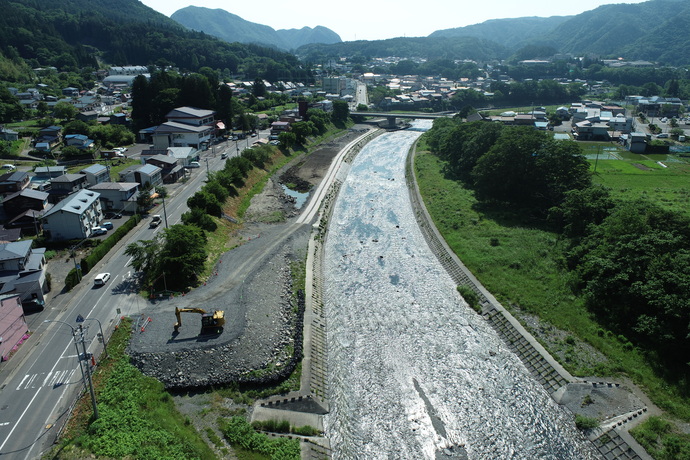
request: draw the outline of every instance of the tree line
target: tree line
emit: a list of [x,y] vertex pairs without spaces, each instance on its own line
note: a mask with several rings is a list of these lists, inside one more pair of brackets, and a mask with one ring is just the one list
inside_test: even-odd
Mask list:
[[588,161],[581,155],[581,148],[574,141],[555,141],[548,134],[529,127],[509,127],[485,122],[465,123],[451,119],[439,119],[425,136],[431,152],[443,160],[446,174],[473,190],[480,204],[512,214],[523,221],[527,218],[535,225],[541,225],[561,235],[568,243],[562,257],[571,275],[573,292],[582,296],[586,305],[605,326],[627,338],[631,344],[648,351],[660,362],[687,376],[687,358],[690,354],[690,220],[683,214],[667,210],[648,200],[614,199],[608,189],[592,184]]

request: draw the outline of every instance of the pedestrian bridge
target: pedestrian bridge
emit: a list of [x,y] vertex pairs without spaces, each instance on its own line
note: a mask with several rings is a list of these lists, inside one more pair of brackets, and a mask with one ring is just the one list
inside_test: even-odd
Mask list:
[[388,127],[396,127],[396,118],[415,119],[432,119],[443,118],[451,118],[457,114],[445,112],[439,113],[404,112],[381,112],[359,111],[351,111],[349,115],[357,115],[361,116],[387,118],[388,123]]

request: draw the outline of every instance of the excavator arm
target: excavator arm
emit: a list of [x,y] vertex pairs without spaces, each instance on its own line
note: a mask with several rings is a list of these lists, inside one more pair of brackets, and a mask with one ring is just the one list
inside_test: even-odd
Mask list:
[[176,331],[177,333],[182,324],[181,319],[181,313],[186,312],[197,313],[202,316],[201,327],[202,333],[221,333],[225,322],[224,315],[224,311],[217,310],[212,313],[208,313],[204,310],[199,308],[180,308],[176,307],[175,310],[177,321],[174,326],[175,333]]

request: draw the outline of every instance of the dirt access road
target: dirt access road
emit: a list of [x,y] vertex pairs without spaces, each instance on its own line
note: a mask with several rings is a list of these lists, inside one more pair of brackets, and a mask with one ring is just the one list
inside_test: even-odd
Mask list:
[[[293,183],[303,190],[314,190],[325,176],[334,158],[348,143],[365,133],[369,127],[355,126],[337,139],[327,142],[310,154],[296,159],[281,170],[268,182],[262,193],[254,197],[246,214],[243,228],[235,238],[244,243],[222,255],[210,280],[185,296],[148,302],[130,343],[129,351],[133,362],[142,372],[160,380],[169,388],[176,389],[211,386],[246,380],[257,370],[269,368],[280,370],[290,359],[288,352],[294,343],[294,330],[297,323],[291,302],[292,297],[291,262],[305,260],[311,225],[295,223],[298,212],[292,198],[285,195],[280,183]],[[175,307],[197,307],[208,311],[225,310],[226,326],[220,335],[200,336],[200,316],[192,313],[183,313],[182,326],[177,334],[173,331]],[[279,213],[286,217],[282,222],[271,224]],[[147,326],[140,332],[145,321]]]

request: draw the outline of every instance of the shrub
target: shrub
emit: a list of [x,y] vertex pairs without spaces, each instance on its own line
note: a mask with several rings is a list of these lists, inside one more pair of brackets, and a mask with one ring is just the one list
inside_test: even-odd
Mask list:
[[241,447],[241,448],[266,455],[271,455],[271,458],[289,459],[300,460],[300,441],[283,438],[269,439],[265,434],[257,433],[251,425],[243,417],[233,417],[229,419],[221,419],[219,424],[221,431],[230,444]]
[[465,300],[471,308],[478,312],[481,312],[481,308],[479,305],[479,296],[470,286],[464,285],[460,285],[462,286],[457,286],[457,290],[460,294]]
[[599,426],[599,423],[597,419],[584,416],[580,414],[576,414],[575,421],[576,427],[581,430],[588,430],[593,429]]
[[79,283],[79,276],[76,268],[72,268],[66,277],[65,282],[65,288],[68,292],[69,291],[75,286]]

